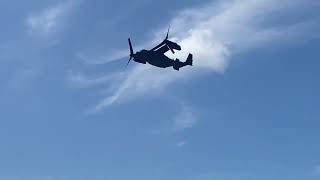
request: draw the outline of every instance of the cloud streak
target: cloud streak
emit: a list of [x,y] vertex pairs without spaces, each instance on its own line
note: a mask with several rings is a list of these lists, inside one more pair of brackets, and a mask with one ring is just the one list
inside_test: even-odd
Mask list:
[[[320,30],[319,24],[319,18],[311,16],[303,19],[299,18],[288,21],[284,20],[295,14],[295,11],[299,9],[300,13],[307,12],[310,4],[307,6],[303,0],[286,0],[281,2],[274,0],[250,0],[246,1],[234,0],[216,2],[216,1],[199,8],[187,9],[180,12],[171,20],[171,38],[181,44],[183,51],[177,52],[174,56],[167,54],[173,58],[177,58],[184,60],[189,52],[194,53],[194,67],[190,68],[184,68],[180,72],[176,72],[171,69],[159,69],[148,66],[135,66],[124,73],[128,74],[121,77],[122,81],[119,84],[119,77],[109,83],[115,88],[112,92],[95,107],[93,111],[99,111],[107,107],[116,103],[120,103],[139,96],[148,94],[149,91],[160,93],[164,91],[175,82],[198,76],[204,72],[224,73],[230,62],[237,55],[247,53],[257,48],[263,48],[282,44],[286,45],[294,42],[305,41],[319,37],[317,31]],[[154,33],[154,42],[162,39],[167,27],[165,27]],[[314,2],[310,2],[315,7],[319,7],[320,3]],[[124,51],[121,50],[122,53],[113,55],[119,58]],[[278,18],[280,15],[287,18]]]
[[177,132],[182,131],[186,129],[193,128],[191,127],[195,126],[198,121],[198,120],[193,109],[185,105],[182,105],[181,111],[178,114],[173,121],[172,130],[173,132]]
[[179,142],[175,145],[180,148],[186,145],[186,142],[182,141],[180,142]]
[[39,13],[32,15],[29,16],[26,21],[29,28],[33,33],[37,33],[43,36],[47,36],[52,33],[56,30],[63,19],[67,14],[70,9],[74,4],[74,1],[66,1],[46,9]]
[[86,88],[99,85],[108,83],[112,82],[116,79],[121,80],[128,75],[124,72],[118,72],[111,74],[103,75],[91,77],[80,72],[76,72],[70,71],[68,74],[68,79],[67,81],[71,87],[82,88]]
[[[180,133],[188,130],[195,127],[199,121],[198,113],[197,113],[195,109],[188,105],[183,103],[180,103],[180,108],[177,114],[173,116],[173,117],[165,126],[155,129],[148,131],[148,133],[155,135],[163,135],[168,136]],[[183,146],[187,143],[185,141],[181,141],[176,144],[179,147]]]

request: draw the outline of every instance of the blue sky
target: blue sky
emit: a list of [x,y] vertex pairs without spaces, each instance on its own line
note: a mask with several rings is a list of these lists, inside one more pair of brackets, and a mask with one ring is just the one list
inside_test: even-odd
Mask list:
[[[26,2],[2,0],[0,4],[0,21],[2,25],[0,36],[0,107],[0,179],[13,180],[123,180],[131,179],[176,180],[271,180],[316,180],[320,178],[320,128],[319,40],[320,24],[319,1],[289,0],[279,1],[273,0],[177,1],[165,1],[135,0],[131,1],[73,0],[62,1],[54,0],[34,0]],[[134,50],[150,48],[163,38],[170,25],[170,38],[182,45],[182,52],[170,56],[185,59],[189,52],[194,53],[194,66],[184,68],[177,72],[170,68],[164,69],[133,63],[126,67],[129,52],[126,38],[131,37]]]

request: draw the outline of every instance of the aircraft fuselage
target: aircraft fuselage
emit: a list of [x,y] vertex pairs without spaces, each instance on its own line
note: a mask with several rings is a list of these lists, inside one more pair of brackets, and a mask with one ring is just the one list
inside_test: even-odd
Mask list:
[[143,50],[138,52],[134,55],[134,59],[133,60],[139,63],[145,64],[147,63],[157,67],[165,68],[168,67],[173,66],[175,61],[174,60],[169,58],[163,54],[155,51]]

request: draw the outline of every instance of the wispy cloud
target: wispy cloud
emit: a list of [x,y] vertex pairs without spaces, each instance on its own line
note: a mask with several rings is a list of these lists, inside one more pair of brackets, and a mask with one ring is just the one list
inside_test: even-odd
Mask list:
[[127,48],[126,50],[114,50],[110,52],[106,53],[106,55],[101,55],[97,57],[96,56],[90,56],[82,53],[78,53],[77,56],[79,58],[85,62],[89,64],[106,64],[117,60],[123,58],[127,56],[128,52]]
[[[180,108],[176,115],[174,115],[170,121],[163,126],[156,129],[154,129],[150,131],[148,131],[148,133],[156,135],[165,135],[165,136],[177,134],[192,128],[195,127],[199,120],[198,114],[196,110],[190,106],[182,103],[180,103]],[[185,141],[182,141],[176,144],[177,146],[181,146],[185,145]]]
[[91,77],[80,72],[76,72],[70,71],[68,74],[68,78],[67,80],[68,84],[72,87],[83,88],[95,86],[107,83],[109,83],[117,79],[120,81],[127,76],[127,73],[125,72],[118,72],[110,74],[104,75],[100,75]]
[[55,31],[58,27],[63,19],[67,15],[70,8],[74,5],[74,1],[66,1],[49,8],[42,11],[42,12],[31,15],[26,20],[27,24],[32,32],[37,33],[41,35],[46,36]]
[[186,145],[186,142],[184,141],[180,141],[182,142],[179,142],[175,145],[178,147],[182,147]]
[[180,111],[174,119],[173,122],[172,129],[175,133],[176,132],[191,128],[196,124],[198,120],[196,115],[194,111],[191,107],[184,105],[182,105],[182,107]]
[[[145,66],[137,66],[126,72],[126,75],[121,82],[118,80],[123,78],[118,76],[116,82],[111,82],[112,85],[115,85],[115,91],[108,97],[100,102],[91,112],[96,112],[115,103],[120,103],[142,95],[144,96],[149,95],[159,95],[164,91],[166,86],[178,78],[183,80],[185,73],[178,74],[178,73],[164,69],[158,69],[153,67]],[[172,75],[172,77],[169,76]]]
[[[180,12],[171,20],[171,38],[181,44],[183,51],[177,53],[172,57],[184,60],[189,52],[194,53],[194,67],[190,68],[186,67],[179,72],[176,72],[171,69],[159,69],[148,66],[134,66],[127,74],[120,83],[118,78],[111,82],[116,88],[94,108],[94,111],[98,111],[115,103],[118,103],[153,92],[162,92],[169,86],[176,82],[181,80],[195,77],[204,72],[210,72],[223,73],[229,65],[230,61],[238,55],[252,51],[257,48],[274,46],[283,44],[288,45],[294,42],[305,41],[319,37],[318,32],[320,29],[319,17],[307,16],[303,18],[291,19],[297,9],[301,13],[309,11],[303,0],[286,0],[280,2],[276,0],[250,0],[246,1],[236,0],[230,0],[228,1],[216,1],[199,8],[187,9]],[[162,39],[167,27],[165,27],[154,33],[154,41]],[[320,3],[314,2],[309,2],[315,7],[320,7]],[[116,57],[121,57],[125,51],[120,50],[121,54],[115,54]],[[281,13],[281,19],[278,17]]]
[[317,176],[320,176],[320,165],[318,166],[316,166],[313,171],[313,174]]

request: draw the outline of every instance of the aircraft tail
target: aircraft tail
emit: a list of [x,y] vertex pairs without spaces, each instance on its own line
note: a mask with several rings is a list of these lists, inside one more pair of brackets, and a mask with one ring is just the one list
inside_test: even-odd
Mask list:
[[185,62],[186,65],[188,65],[192,66],[193,64],[193,56],[190,52],[189,54],[186,61]]
[[174,61],[173,68],[174,69],[178,71],[179,71],[180,68],[188,65],[192,66],[193,64],[193,55],[189,53],[189,54],[186,61],[184,62],[179,61],[179,59],[177,59]]

